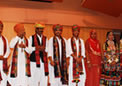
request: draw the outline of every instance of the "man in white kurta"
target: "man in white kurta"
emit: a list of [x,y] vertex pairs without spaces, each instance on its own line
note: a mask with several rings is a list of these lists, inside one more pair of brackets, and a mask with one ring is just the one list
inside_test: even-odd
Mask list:
[[[29,52],[29,50],[25,43],[26,42],[25,37],[25,32],[24,25],[22,24],[16,24],[14,28],[14,29],[17,34],[17,36],[13,38],[10,42],[10,47],[11,49],[15,49],[16,44],[18,43],[17,48],[17,53],[18,51],[17,58],[17,76],[16,77],[12,77],[11,75],[12,67],[12,62],[13,60],[11,62],[10,69],[9,78],[8,79],[11,85],[14,86],[28,86],[29,84],[28,78],[30,77],[26,76],[26,60],[27,60],[25,55],[25,51],[28,52]],[[12,58],[13,59],[13,55]]]
[[[80,60],[82,61],[83,73],[84,74],[81,74],[79,78],[80,82],[78,82],[77,86],[85,86],[85,83],[86,75],[84,62],[85,54],[85,49],[83,40],[80,38],[79,37],[80,27],[77,25],[73,25],[72,29],[73,37],[71,38],[68,40],[68,50],[69,48],[68,53],[70,55],[70,59],[69,72],[69,86],[76,86],[76,84],[77,83],[73,82],[73,58],[75,57],[75,59],[79,61]],[[73,43],[74,41],[76,46],[77,55],[75,56],[72,48],[71,40],[72,38],[74,39]],[[80,41],[81,45],[81,57],[83,58],[79,59],[77,59],[78,57],[79,51],[80,53],[79,48],[79,39],[81,42]]]
[[[10,50],[8,45],[8,40],[4,36],[2,36],[2,31],[3,31],[3,23],[0,21],[0,72],[1,72],[1,78],[3,79],[0,81],[0,86],[6,86],[6,83],[7,83],[7,74],[5,74],[5,72],[3,71],[3,59],[7,59],[7,57],[9,56],[10,53]],[[5,46],[6,46],[6,51],[5,51]],[[6,44],[6,45],[5,45]],[[4,52],[5,51],[5,52]]]
[[[56,65],[54,61],[54,45],[53,47],[54,43],[53,44],[54,40],[54,37],[55,37],[58,43],[59,52],[60,62],[61,64],[62,56],[62,45],[61,41],[62,27],[62,26],[58,24],[53,26],[54,35],[55,36],[50,38],[48,45],[49,43],[48,50],[48,56],[50,60],[49,71],[49,78],[51,86],[68,86],[66,84],[62,84],[61,79],[61,77],[55,77],[54,70],[54,65]],[[67,42],[65,38],[63,38],[65,42],[66,46],[65,44],[66,50],[66,57],[67,55]]]
[[[45,27],[45,25],[41,23],[36,23],[34,26],[35,30],[35,34],[31,36],[30,35],[29,42],[29,47],[31,51],[30,59],[31,63],[31,73],[30,86],[47,86],[48,82],[47,83],[48,77],[48,72],[49,71],[45,71],[45,67],[44,63],[45,65],[44,59],[44,55],[43,55],[44,53],[43,52],[47,53],[48,43],[48,39],[43,35],[43,31]],[[41,66],[37,67],[36,58],[37,60],[35,51],[38,50],[39,52],[39,57],[40,65]],[[35,44],[35,39],[37,39],[38,45]],[[47,67],[46,66],[47,70],[48,70],[48,67]],[[45,47],[44,45],[45,42]],[[45,58],[47,58],[46,56]],[[48,63],[47,65],[48,66]]]

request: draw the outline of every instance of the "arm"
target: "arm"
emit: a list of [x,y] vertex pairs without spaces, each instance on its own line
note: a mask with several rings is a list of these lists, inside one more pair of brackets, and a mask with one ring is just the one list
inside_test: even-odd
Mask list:
[[19,39],[19,37],[17,36],[11,40],[10,43],[10,48],[14,48]]
[[5,55],[2,57],[7,58],[9,56],[10,52],[9,43],[8,45],[8,40],[6,38],[7,45],[7,49]]
[[53,56],[53,38],[51,38],[48,43],[48,58],[49,60],[51,65],[54,66],[54,62],[52,58]]
[[48,38],[46,38],[46,45],[45,52],[48,52],[48,46],[49,42],[48,44]]
[[28,41],[28,45],[29,53],[33,53],[31,52],[35,51],[35,47],[32,47],[32,37],[33,36],[29,37]]
[[85,54],[85,49],[84,42],[85,41],[81,40],[81,47],[82,45],[81,55],[85,58],[86,57]]
[[88,41],[88,39],[85,44],[86,53],[87,63],[90,63],[89,50],[90,50],[89,47],[90,47]]

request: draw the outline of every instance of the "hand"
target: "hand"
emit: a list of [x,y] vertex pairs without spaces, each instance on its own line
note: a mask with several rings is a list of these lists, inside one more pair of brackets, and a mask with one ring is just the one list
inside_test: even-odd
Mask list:
[[110,64],[115,65],[117,63],[114,61]]
[[91,68],[92,67],[91,63],[86,63],[88,64],[88,68]]
[[100,56],[101,56],[101,53],[98,52],[97,55]]
[[54,61],[52,61],[49,63],[53,66],[55,66],[55,65]]
[[83,57],[81,55],[80,59],[78,56],[76,60],[78,62],[76,63],[81,63]]
[[67,64],[67,67],[69,67],[70,63],[70,58],[69,56],[66,60]]
[[4,58],[4,57],[0,55],[0,60],[3,60]]
[[22,41],[20,45],[19,43],[19,47],[22,48],[26,48],[26,47],[25,43],[24,45]]
[[92,68],[90,67],[92,66],[89,60],[87,62],[88,68]]
[[51,65],[54,66],[55,65],[54,61],[53,61],[51,56],[49,56],[48,59],[49,60]]

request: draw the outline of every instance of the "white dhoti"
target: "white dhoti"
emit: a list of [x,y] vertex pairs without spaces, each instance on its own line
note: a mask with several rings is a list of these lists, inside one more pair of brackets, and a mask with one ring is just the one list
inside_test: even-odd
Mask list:
[[[17,67],[17,77],[10,77],[11,69],[10,71],[8,80],[12,86],[28,86],[29,84],[29,78],[30,77],[26,76],[26,60],[24,52],[21,52],[21,51],[20,47],[18,50],[18,54]],[[12,66],[12,65],[11,64],[11,66]]]
[[56,78],[54,75],[54,67],[50,65],[49,66],[49,81],[51,85],[52,86],[69,86],[67,85],[63,85],[61,81],[61,78]]
[[48,82],[47,83],[48,77],[49,76],[45,76],[44,63],[43,64],[40,60],[40,67],[36,67],[36,62],[31,62],[31,77],[29,83],[30,81],[30,86],[47,86]]
[[[74,58],[70,57],[70,61],[69,72],[69,86],[77,86],[75,85],[77,84],[72,82],[73,78],[73,59]],[[85,86],[86,74],[84,62],[84,59],[82,59],[83,71],[84,74],[79,76],[81,77],[78,79],[80,79],[80,83],[79,81],[78,86]]]

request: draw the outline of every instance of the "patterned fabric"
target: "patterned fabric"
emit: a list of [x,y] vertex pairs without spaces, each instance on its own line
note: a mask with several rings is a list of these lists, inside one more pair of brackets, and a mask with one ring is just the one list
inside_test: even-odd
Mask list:
[[80,31],[80,26],[76,25],[73,25],[72,30],[75,31],[77,30]]
[[63,27],[62,25],[58,24],[54,25],[53,24],[53,29],[54,31],[58,30],[62,31]]
[[[44,51],[43,52],[44,65],[45,75],[47,76],[49,74],[48,65],[47,53]],[[40,67],[40,54],[39,56],[40,53],[37,49],[35,52],[36,59],[36,63],[37,67]],[[42,47],[43,45],[45,49],[46,47],[46,37],[44,35],[42,38]],[[39,45],[37,41],[37,35],[35,33],[34,38],[34,42],[35,46],[38,46]]]
[[[3,70],[7,75],[8,69],[7,62],[7,58],[4,58],[3,63]],[[4,56],[7,50],[7,44],[6,40],[4,36],[2,36],[2,38],[4,45]]]
[[[17,42],[14,49],[13,54],[12,63],[11,72],[10,76],[14,78],[17,77],[17,67],[18,53],[18,42]],[[25,51],[24,50],[26,61],[26,65],[25,63],[26,69],[26,76],[30,77],[31,76],[30,67],[30,61],[29,54]],[[28,45],[28,41],[25,37],[24,40],[25,43],[27,47]]]
[[[62,84],[68,84],[68,75],[67,70],[66,57],[66,45],[64,40],[61,36],[61,43],[62,47],[61,45],[62,53],[61,55],[63,56],[61,57],[60,56],[59,50],[59,46],[58,41],[55,36],[53,39],[53,45],[54,49],[53,47],[54,51],[53,49],[54,53],[54,62],[55,64],[54,69],[54,73],[55,77],[61,77]],[[62,59],[61,60],[60,62],[60,58]]]
[[[77,79],[79,82],[79,78],[81,74],[83,74],[82,60],[80,63],[79,62],[78,64],[74,58],[73,59],[73,82],[77,82]],[[71,39],[71,44],[73,52],[74,55],[77,56],[77,52],[79,52],[78,57],[79,59],[81,56],[81,42],[79,38],[79,51],[77,51],[77,49],[75,41],[73,37]]]
[[120,71],[121,83],[122,86],[122,38],[120,41],[120,60],[121,66]]
[[[7,59],[5,57],[3,60],[3,70],[6,74],[8,72]],[[7,47],[7,43],[5,37],[3,35],[2,38],[4,46],[4,53],[3,57],[5,55]],[[0,82],[2,80],[1,69],[0,71]]]
[[[35,52],[36,64],[37,67],[40,67],[40,58],[39,51],[37,50],[35,50]],[[34,42],[35,46],[38,46],[38,43],[36,33],[34,36]]]
[[[106,46],[106,42],[103,49],[104,49],[104,62],[102,70],[101,80],[100,83],[106,86],[120,86],[120,75],[119,71],[120,69],[120,65],[119,61],[116,61],[118,59],[119,60],[119,54],[118,47],[117,43],[115,47],[116,49],[115,50],[111,49],[110,50],[110,46]],[[114,64],[111,64],[113,61],[117,63]]]

